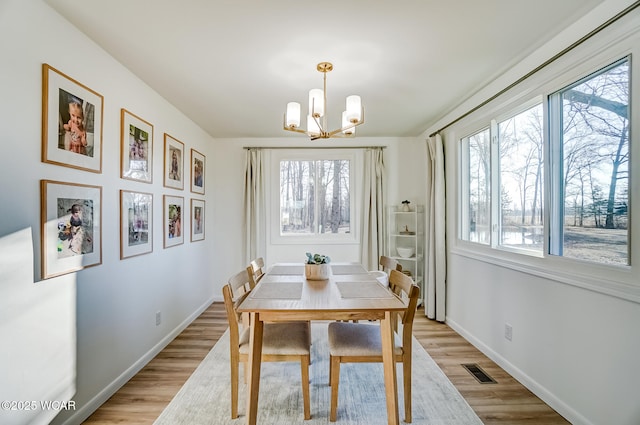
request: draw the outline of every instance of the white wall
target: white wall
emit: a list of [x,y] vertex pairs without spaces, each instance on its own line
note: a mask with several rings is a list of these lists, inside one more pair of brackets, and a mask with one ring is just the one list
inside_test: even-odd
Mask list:
[[[575,76],[598,63],[598,58],[615,57],[630,48],[637,54],[638,38],[625,39],[625,35],[637,31],[640,13],[637,8],[624,22],[623,31],[607,30],[523,83],[442,132],[446,144],[447,216],[454,218],[447,222],[448,247],[447,282],[447,323],[574,424],[602,424],[637,425],[640,421],[640,370],[636,367],[640,347],[640,293],[638,243],[640,239],[635,227],[632,239],[632,265],[630,269],[598,267],[551,257],[533,258],[457,242],[458,174],[458,141],[478,122],[532,95],[549,90],[561,81],[553,80],[559,74],[566,85],[575,80]],[[530,60],[552,56],[632,2],[607,1],[591,15],[576,24],[520,65],[520,76],[539,64]],[[631,222],[640,221],[639,188],[637,184],[632,189]],[[632,170],[638,170],[639,132],[632,131]],[[512,83],[514,73],[491,83],[494,92]],[[640,74],[635,66],[631,90],[637,90]],[[505,339],[505,323],[513,328],[513,341]],[[640,121],[635,114],[631,128],[640,127]],[[606,47],[612,40],[622,40],[622,45]],[[447,122],[457,118],[455,113],[441,120]]]
[[[74,423],[94,410],[218,295],[214,282],[224,278],[217,266],[226,260],[216,255],[216,222],[214,217],[218,210],[226,211],[225,187],[215,174],[215,142],[207,134],[91,41],[39,0],[3,0],[0,4],[0,117],[0,195],[0,237],[31,226],[33,232],[36,281],[40,279],[40,179],[48,179],[102,186],[102,264],[77,273],[77,374],[76,411],[64,412],[53,422],[58,424],[75,413]],[[97,174],[41,162],[42,63],[47,63],[104,96],[102,174]],[[162,194],[184,195],[186,207],[192,197],[188,187],[183,191],[163,188],[162,180],[163,135],[166,132],[184,142],[186,154],[193,147],[206,155],[209,172],[206,177],[206,240],[190,244],[188,234],[183,245],[163,250],[162,215]],[[154,240],[153,253],[123,260],[119,256],[119,189],[137,190],[154,193]],[[146,184],[120,179],[120,108],[126,108],[154,125],[154,149],[153,184]],[[156,311],[162,312],[162,324],[155,326]],[[235,257],[228,264],[242,265]],[[189,221],[185,220],[184,230],[189,231]],[[0,299],[1,310],[8,300]],[[10,344],[11,340],[3,340],[0,344]],[[2,386],[14,384],[2,381]]]

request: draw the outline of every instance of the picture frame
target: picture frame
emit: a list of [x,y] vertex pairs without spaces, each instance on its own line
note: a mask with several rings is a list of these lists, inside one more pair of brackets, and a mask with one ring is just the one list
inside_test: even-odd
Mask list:
[[46,279],[102,264],[102,187],[89,185],[47,180],[41,180],[41,244],[42,278]]
[[166,133],[164,135],[164,186],[170,188],[182,190],[184,187],[184,144],[178,140]]
[[205,239],[205,200],[195,199],[191,198],[191,242],[201,241]]
[[204,195],[205,191],[205,170],[206,160],[205,155],[194,149],[191,149],[191,192]]
[[151,253],[153,250],[153,194],[142,192],[136,192],[125,190],[120,190],[120,260],[140,255]]
[[43,89],[42,102],[42,162],[64,166],[96,173],[102,173],[102,136],[104,100],[103,96],[47,64],[43,64],[42,70],[43,78],[42,85]]
[[180,196],[164,195],[163,202],[163,216],[164,238],[164,248],[168,248],[179,245],[184,243],[184,233],[183,229],[184,225],[184,198]]
[[153,146],[153,125],[145,120],[123,108],[121,110],[121,178],[147,183],[152,183]]

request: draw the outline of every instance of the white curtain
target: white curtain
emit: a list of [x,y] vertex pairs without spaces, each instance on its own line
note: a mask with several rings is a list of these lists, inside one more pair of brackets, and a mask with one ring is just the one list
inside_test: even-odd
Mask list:
[[243,249],[245,256],[245,263],[248,264],[251,260],[263,255],[265,248],[265,239],[266,231],[264,219],[265,215],[264,166],[263,153],[261,149],[252,149],[247,149],[246,158],[244,184],[244,195],[243,210],[245,214],[245,224],[243,230],[244,238]]
[[445,322],[446,280],[446,241],[445,228],[446,224],[444,155],[443,142],[440,134],[434,136],[427,139],[427,162],[429,169],[427,175],[427,185],[426,238],[427,243],[426,252],[425,276],[426,280],[424,297],[425,303],[425,314],[430,318],[441,322]]
[[361,263],[369,270],[378,270],[379,257],[384,251],[384,219],[383,215],[384,211],[384,196],[385,175],[383,156],[383,148],[367,148],[364,153],[363,206],[361,233],[362,233],[360,253]]

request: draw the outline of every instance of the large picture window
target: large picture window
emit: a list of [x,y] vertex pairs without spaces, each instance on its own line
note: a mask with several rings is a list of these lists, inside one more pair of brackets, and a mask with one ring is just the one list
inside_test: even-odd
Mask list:
[[625,58],[561,90],[549,97],[552,106],[550,115],[551,127],[556,130],[551,133],[552,151],[561,165],[556,171],[553,198],[557,205],[558,214],[553,218],[557,221],[552,228],[550,254],[590,261],[625,265],[629,264],[629,236],[628,232],[629,202],[629,148],[630,122],[629,87],[630,77],[629,60]]
[[351,161],[347,159],[324,159],[320,160],[280,160],[280,235],[304,235],[343,234],[351,232]]

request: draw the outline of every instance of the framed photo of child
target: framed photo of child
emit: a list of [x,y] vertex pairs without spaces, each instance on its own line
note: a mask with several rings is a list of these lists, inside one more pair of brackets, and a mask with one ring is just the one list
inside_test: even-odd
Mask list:
[[42,151],[42,162],[49,163],[98,173],[102,173],[102,136],[103,96],[59,71],[47,64],[43,64]]
[[201,153],[194,149],[191,149],[191,192],[199,194],[205,194],[205,156]]
[[153,195],[150,193],[136,192],[120,190],[120,224],[121,228],[120,237],[120,258],[123,259],[144,254],[151,253],[153,249]]
[[46,180],[41,180],[41,244],[42,278],[45,279],[81,270],[102,263],[101,248],[101,230],[102,190],[101,186],[95,186]]
[[191,199],[191,242],[199,241],[204,240],[205,236],[205,201],[197,199]]
[[179,196],[164,195],[163,221],[164,231],[164,248],[167,248],[182,244],[184,243],[184,234],[182,230],[184,222],[184,198]]
[[123,108],[121,111],[121,178],[148,183],[152,183],[152,175],[153,133],[153,125]]
[[164,186],[167,187],[182,190],[184,187],[184,143],[165,133],[164,136]]

